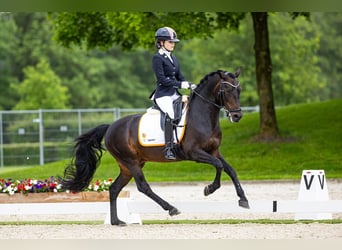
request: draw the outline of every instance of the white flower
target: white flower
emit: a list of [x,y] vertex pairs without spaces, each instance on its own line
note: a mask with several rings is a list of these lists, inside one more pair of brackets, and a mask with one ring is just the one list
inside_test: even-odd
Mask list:
[[98,185],[94,185],[94,191],[96,191],[100,188],[99,187]]

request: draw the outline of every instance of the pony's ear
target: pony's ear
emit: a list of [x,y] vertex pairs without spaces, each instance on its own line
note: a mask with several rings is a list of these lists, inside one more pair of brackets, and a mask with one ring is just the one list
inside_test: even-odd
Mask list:
[[239,77],[240,74],[242,69],[240,66],[235,73],[235,76],[238,77]]

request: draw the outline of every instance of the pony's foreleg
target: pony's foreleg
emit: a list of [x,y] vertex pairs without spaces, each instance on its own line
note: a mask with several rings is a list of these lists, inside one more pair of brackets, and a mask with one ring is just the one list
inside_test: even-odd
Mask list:
[[208,185],[204,188],[204,195],[207,196],[213,193],[218,189],[220,188],[221,184],[221,178],[222,168],[216,167],[216,173],[215,177],[214,182]]
[[236,190],[236,192],[240,199],[239,202],[239,206],[246,208],[249,208],[249,204],[244,192],[243,188],[242,188],[239,180],[235,171],[232,166],[231,166],[221,157],[219,157],[219,158],[222,163],[224,171],[229,175],[232,180]]
[[248,200],[247,199],[242,188],[235,171],[223,158],[222,156],[215,157],[212,155],[202,150],[193,150],[191,151],[192,155],[192,159],[197,161],[198,162],[205,163],[213,165],[216,169],[216,175],[215,179],[213,183],[204,189],[208,189],[210,188],[215,191],[217,189],[214,189],[214,188],[216,184],[216,188],[220,182],[220,178],[222,170],[219,169],[222,169],[229,175],[233,182],[238,196],[239,196],[240,200],[239,201],[239,206],[246,208],[249,208]]
[[138,190],[143,193],[150,198],[160,205],[164,210],[169,211],[169,215],[172,216],[180,214],[180,212],[178,209],[171,205],[156,194],[153,192],[151,188],[147,182],[141,169],[139,169],[139,171],[134,174],[134,176]]
[[201,149],[197,149],[197,150],[192,148],[188,153],[189,155],[189,159],[193,160],[197,162],[206,163],[214,166],[216,170],[216,174],[213,182],[205,187],[204,190],[204,195],[207,196],[213,193],[218,189],[220,188],[221,184],[221,175],[223,166],[222,165],[221,161],[212,155],[206,152]]
[[132,179],[132,175],[120,173],[119,175],[110,187],[110,212],[111,224],[114,225],[118,225],[123,226],[127,224],[118,218],[117,209],[117,198],[120,192],[125,185]]

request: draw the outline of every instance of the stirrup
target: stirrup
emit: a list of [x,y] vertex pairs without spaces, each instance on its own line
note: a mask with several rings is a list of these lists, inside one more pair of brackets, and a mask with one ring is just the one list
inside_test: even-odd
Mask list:
[[172,149],[171,148],[167,148],[165,154],[165,158],[169,160],[175,160],[176,158]]

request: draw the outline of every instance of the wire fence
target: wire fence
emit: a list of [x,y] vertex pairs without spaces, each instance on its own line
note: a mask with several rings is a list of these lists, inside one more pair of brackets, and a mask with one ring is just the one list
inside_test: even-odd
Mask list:
[[[92,128],[104,123],[108,124],[126,115],[133,114],[144,113],[147,109],[139,108],[132,109],[112,108],[110,109],[84,109],[62,110],[47,110],[43,109],[35,110],[9,111],[0,111],[0,167],[35,165],[43,165],[46,163],[57,161],[71,157],[74,138],[78,136]],[[242,107],[243,112],[258,112],[260,108],[256,107]],[[226,115],[222,112],[222,118]]]

